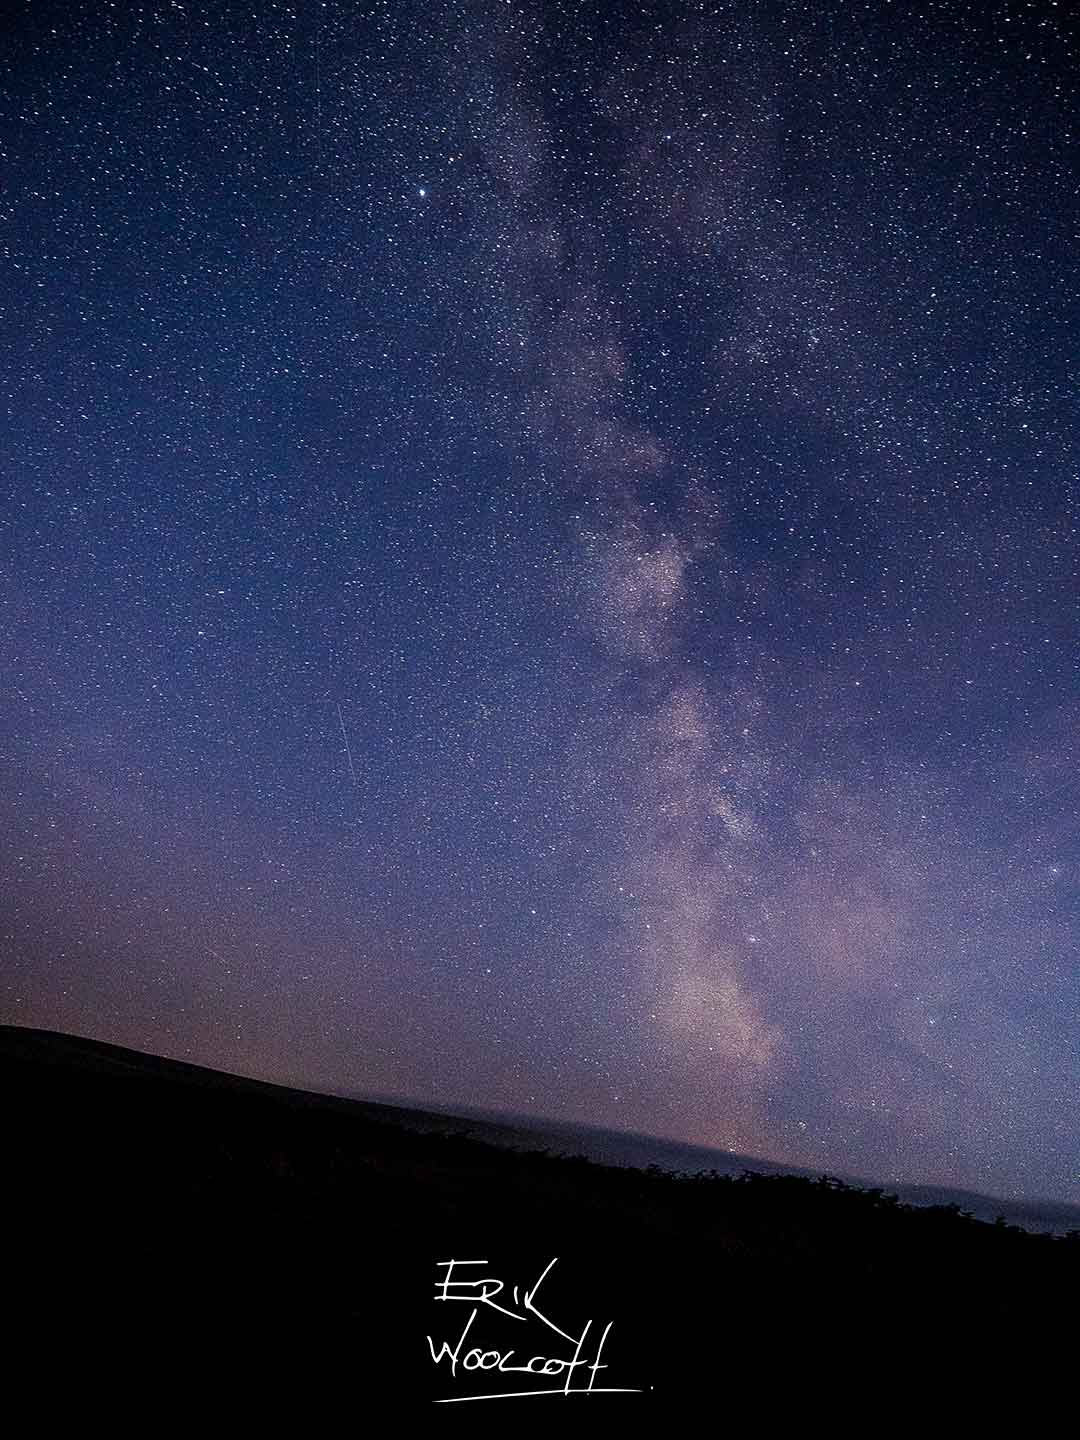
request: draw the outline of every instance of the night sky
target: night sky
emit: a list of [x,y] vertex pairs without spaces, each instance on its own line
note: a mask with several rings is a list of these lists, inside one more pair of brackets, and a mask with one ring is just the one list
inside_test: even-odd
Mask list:
[[1080,1201],[1080,766],[1078,446],[1077,50],[1063,4],[799,4],[477,0],[156,3],[29,0],[5,8],[0,113],[0,1017],[313,1088],[591,1122],[864,1177]]

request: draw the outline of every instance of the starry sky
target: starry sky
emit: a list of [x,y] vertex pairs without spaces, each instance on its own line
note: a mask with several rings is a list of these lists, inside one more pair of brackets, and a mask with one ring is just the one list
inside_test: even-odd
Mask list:
[[812,3],[544,0],[26,0],[5,10],[0,125],[0,1021],[58,1029],[308,1087],[594,1123],[890,1182],[924,1181],[1080,1202],[1080,730],[1077,485],[1077,48],[1062,4]]

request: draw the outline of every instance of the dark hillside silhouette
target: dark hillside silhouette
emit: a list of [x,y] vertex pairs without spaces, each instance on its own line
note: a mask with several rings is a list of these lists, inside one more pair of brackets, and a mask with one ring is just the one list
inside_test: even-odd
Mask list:
[[431,1400],[448,1389],[426,1350],[425,1334],[456,1335],[466,1307],[431,1303],[440,1259],[485,1259],[494,1274],[530,1283],[558,1256],[546,1294],[567,1311],[614,1319],[609,1359],[615,1380],[673,1404],[712,1393],[723,1373],[745,1377],[861,1361],[883,1375],[903,1353],[933,1367],[1008,1350],[1014,1338],[1059,1337],[1080,1282],[1080,1236],[1052,1237],[979,1222],[954,1207],[913,1208],[880,1191],[790,1176],[687,1177],[499,1148],[470,1136],[408,1129],[406,1112],[272,1086],[67,1036],[3,1027],[0,1037],[7,1185],[15,1213],[7,1305],[25,1334],[40,1336],[52,1358],[102,1345],[114,1355],[189,1380],[226,1363],[233,1377],[282,1356],[369,1389],[392,1385],[409,1400]]

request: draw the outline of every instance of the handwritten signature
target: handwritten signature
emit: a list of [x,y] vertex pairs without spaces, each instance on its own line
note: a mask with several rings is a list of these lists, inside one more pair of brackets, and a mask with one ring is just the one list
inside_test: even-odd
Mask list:
[[[597,1372],[609,1368],[599,1360],[614,1322],[607,1322],[590,1364],[582,1354],[594,1322],[587,1321],[579,1337],[562,1329],[540,1310],[535,1301],[541,1286],[559,1257],[550,1261],[534,1285],[520,1296],[517,1284],[508,1296],[504,1282],[491,1276],[473,1279],[453,1278],[457,1267],[488,1265],[486,1260],[446,1260],[437,1262],[437,1268],[445,1268],[445,1275],[436,1282],[435,1301],[461,1301],[473,1307],[455,1346],[444,1340],[437,1353],[432,1336],[426,1336],[431,1358],[437,1367],[447,1360],[452,1378],[457,1378],[459,1365],[466,1372],[482,1371],[565,1378],[555,1387],[446,1397],[434,1403],[558,1394],[613,1393],[643,1393],[638,1388],[595,1385]],[[518,1350],[485,1349],[478,1345],[465,1349],[482,1306],[508,1319],[525,1323],[537,1320],[574,1350],[569,1357],[534,1355],[524,1363],[513,1363]],[[579,1371],[589,1376],[587,1384],[575,1388],[574,1381]],[[497,1303],[496,1295],[506,1303]]]

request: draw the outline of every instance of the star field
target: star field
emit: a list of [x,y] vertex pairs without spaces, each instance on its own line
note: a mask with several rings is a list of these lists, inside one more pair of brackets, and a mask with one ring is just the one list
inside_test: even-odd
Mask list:
[[502,2],[35,3],[8,20],[0,104],[0,409],[0,879],[0,1020],[76,1032],[249,1074],[335,1090],[605,1124],[888,1182],[925,1181],[1080,1202],[1080,915],[1077,441],[1077,49],[1062,5]]

